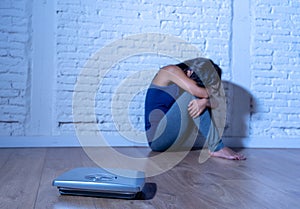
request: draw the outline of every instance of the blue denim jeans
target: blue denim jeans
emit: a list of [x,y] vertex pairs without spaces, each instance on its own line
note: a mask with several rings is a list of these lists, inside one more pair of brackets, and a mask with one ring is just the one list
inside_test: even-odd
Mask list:
[[211,108],[206,108],[198,118],[194,119],[191,118],[188,112],[188,105],[191,100],[196,98],[190,94],[186,92],[179,97],[169,110],[159,122],[158,124],[150,124],[153,126],[157,125],[156,127],[154,136],[152,140],[149,140],[149,144],[150,148],[154,151],[163,151],[168,150],[173,151],[185,149],[193,149],[203,147],[205,140],[210,151],[218,151],[224,147],[223,143],[219,136],[218,131],[215,126],[211,117]]

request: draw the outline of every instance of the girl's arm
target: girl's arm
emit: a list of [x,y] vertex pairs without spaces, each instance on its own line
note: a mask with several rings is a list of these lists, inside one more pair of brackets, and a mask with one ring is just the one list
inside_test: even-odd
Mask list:
[[196,82],[189,78],[179,67],[172,65],[163,68],[159,71],[155,79],[154,78],[154,83],[160,85],[169,85],[170,83],[174,83],[178,85],[181,88],[193,95],[200,98],[208,98],[209,96],[207,90],[204,88],[197,86]]

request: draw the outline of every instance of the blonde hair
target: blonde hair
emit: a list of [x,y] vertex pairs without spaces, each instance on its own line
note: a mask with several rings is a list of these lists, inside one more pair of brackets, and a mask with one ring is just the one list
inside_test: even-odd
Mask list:
[[200,80],[198,82],[196,77],[192,75],[192,79],[196,81],[199,86],[202,86],[218,88],[220,87],[222,70],[219,66],[215,64],[212,60],[205,58],[200,57],[193,59],[182,62],[189,67],[189,69],[193,71],[197,76]]

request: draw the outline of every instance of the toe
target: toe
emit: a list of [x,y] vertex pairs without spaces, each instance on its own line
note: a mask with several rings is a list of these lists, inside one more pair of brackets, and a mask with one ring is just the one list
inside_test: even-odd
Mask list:
[[238,154],[238,160],[245,160],[247,158],[242,154],[238,153],[237,156]]

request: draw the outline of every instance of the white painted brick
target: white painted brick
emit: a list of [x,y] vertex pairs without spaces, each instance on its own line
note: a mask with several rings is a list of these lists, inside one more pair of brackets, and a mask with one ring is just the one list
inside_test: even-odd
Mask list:
[[25,83],[27,78],[25,78],[27,77],[23,75],[25,74],[21,74],[12,72],[13,73],[9,73],[1,74],[0,78],[0,82],[3,81],[19,82]]
[[9,116],[10,119],[9,120],[15,123],[20,123],[18,124],[22,125],[22,122],[23,124],[26,117],[26,115],[21,113],[11,113]]
[[292,108],[297,108],[298,109],[300,105],[300,102],[295,100],[290,100],[292,101],[288,101],[288,106]]
[[11,132],[12,128],[10,123],[5,123],[1,122],[3,123],[0,122],[0,135],[3,136],[10,136],[11,134]]
[[19,123],[13,123],[11,128],[12,130],[12,131],[11,135],[20,136],[24,135],[24,133],[25,133],[23,124]]
[[2,48],[17,49],[22,49],[26,46],[25,45],[24,43],[16,42],[0,42],[1,45],[0,46]]
[[61,5],[67,5],[65,6],[72,5],[80,5],[81,1],[82,0],[73,0],[75,1],[71,0],[62,0],[64,1],[60,0],[56,2],[58,3],[56,4]]
[[2,89],[1,89],[0,92],[0,97],[6,98],[10,98],[19,96],[20,92],[19,90]]
[[[25,27],[29,24],[29,20],[28,18],[18,17],[11,17],[11,19],[12,25],[20,27],[22,27],[27,28]],[[25,36],[29,34],[23,34]]]
[[295,113],[294,114],[290,114],[288,115],[288,119],[286,120],[298,122],[300,119],[300,115]]
[[[0,89],[10,89],[12,86],[11,82],[9,81],[1,81],[0,84]],[[0,95],[1,97],[1,93]]]
[[0,112],[3,114],[20,113],[23,113],[24,111],[24,107],[20,106],[12,105],[3,105],[1,106],[0,107]]
[[63,105],[57,106],[57,118],[58,122],[72,122],[73,120],[73,115],[69,113],[71,113],[73,109],[72,108],[72,104],[70,103],[71,104],[66,104],[66,107],[62,106]]
[[272,37],[272,41],[278,44],[281,43],[286,44],[284,43],[299,42],[299,38],[298,37],[294,37],[288,36],[289,37],[282,35],[273,35]]
[[[0,96],[0,105],[7,105],[8,103],[8,98],[5,98]],[[1,116],[0,115],[0,117],[1,117]]]
[[9,98],[9,100],[8,104],[14,106],[18,106],[25,107],[26,103],[26,101],[24,97],[18,96],[20,97]]
[[272,92],[276,91],[276,87],[272,85],[267,86],[269,85],[256,85],[255,87],[256,91],[261,92]]
[[276,90],[278,91],[276,92],[282,92],[289,93],[291,91],[289,86],[277,86]]
[[[279,92],[277,94],[277,92],[273,94],[272,98],[275,100],[287,100],[285,101],[294,100],[298,100],[299,98],[298,94],[293,94],[292,92],[288,94]],[[294,112],[291,110],[290,110],[290,111]]]

